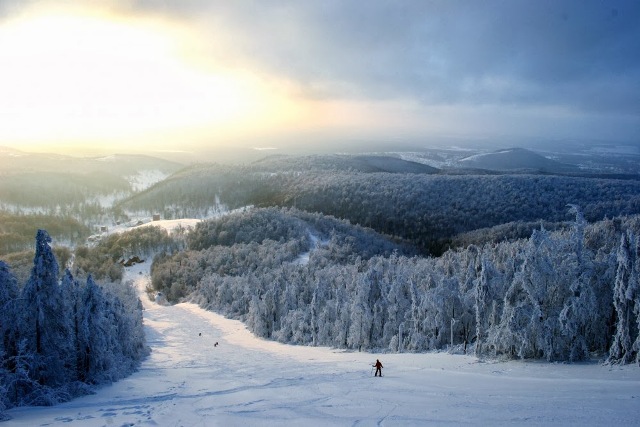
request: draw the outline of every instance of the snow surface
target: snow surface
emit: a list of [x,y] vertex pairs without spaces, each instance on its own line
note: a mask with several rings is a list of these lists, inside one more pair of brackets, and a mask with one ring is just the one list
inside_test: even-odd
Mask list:
[[310,259],[311,252],[316,249],[322,245],[326,245],[328,242],[328,240],[321,240],[319,236],[310,232],[308,234],[310,241],[310,250],[306,252],[300,254],[297,258],[293,263],[300,265],[307,265]]
[[[471,425],[640,425],[640,368],[636,366],[604,366],[596,363],[574,364],[511,361],[507,362],[481,361],[472,356],[443,353],[411,354],[368,354],[327,348],[291,346],[256,338],[240,322],[227,319],[188,303],[166,306],[151,301],[144,292],[150,278],[148,261],[126,269],[125,280],[133,281],[141,296],[147,340],[152,352],[135,374],[114,384],[100,388],[96,393],[53,407],[26,407],[9,410],[10,421],[0,423],[1,427],[18,426],[296,426],[378,426]],[[373,378],[372,365],[378,357],[384,363],[383,378]]]
[[163,180],[167,178],[171,174],[163,172],[159,170],[142,170],[136,174],[125,177],[128,181],[132,187],[134,191],[142,191]]

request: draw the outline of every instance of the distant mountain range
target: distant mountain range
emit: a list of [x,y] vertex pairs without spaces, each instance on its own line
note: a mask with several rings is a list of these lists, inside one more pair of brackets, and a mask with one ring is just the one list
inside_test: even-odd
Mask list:
[[99,172],[103,172],[122,177],[136,175],[143,171],[155,170],[168,175],[183,167],[180,163],[145,155],[116,154],[107,156],[85,157],[77,157],[52,153],[32,153],[6,147],[0,147],[0,175],[8,174],[42,172],[53,172],[76,173],[82,174]]
[[367,173],[385,172],[390,173],[404,173],[433,174],[438,173],[439,169],[425,164],[399,158],[394,156],[369,154],[356,155],[346,154],[324,154],[320,155],[299,156],[277,155],[270,156],[250,164],[254,169],[274,172],[291,171],[327,170],[360,172]]
[[457,167],[468,169],[480,169],[498,171],[519,171],[517,170],[554,173],[564,173],[579,172],[578,166],[563,163],[548,158],[529,150],[521,148],[511,148],[487,153],[477,154],[460,159],[457,163]]
[[51,209],[57,205],[73,205],[77,207],[89,200],[101,200],[101,204],[109,206],[115,194],[125,195],[144,190],[166,178],[185,166],[179,163],[144,155],[124,155],[120,154],[96,157],[78,157],[49,153],[30,153],[4,147],[0,147],[0,205],[12,207],[46,208]]

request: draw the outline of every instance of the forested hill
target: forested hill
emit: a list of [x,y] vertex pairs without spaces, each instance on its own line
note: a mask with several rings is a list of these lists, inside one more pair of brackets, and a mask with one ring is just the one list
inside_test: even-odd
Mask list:
[[302,171],[307,172],[311,170],[322,171],[346,171],[370,173],[377,172],[431,174],[438,173],[439,169],[420,163],[386,155],[317,155],[297,157],[293,156],[276,155],[254,162],[251,166],[253,170],[269,172]]
[[44,212],[54,212],[72,214],[77,218],[87,218],[98,204],[95,200],[107,196],[120,193],[128,195],[155,182],[165,178],[183,167],[181,164],[144,155],[116,155],[96,157],[77,157],[46,153],[30,153],[0,148],[0,208],[10,207],[16,210],[38,210]]
[[202,216],[209,210],[217,199],[232,209],[248,205],[295,207],[302,210],[327,214],[409,241],[425,253],[438,254],[448,247],[452,238],[461,233],[518,221],[539,221],[562,222],[570,219],[566,206],[572,204],[579,205],[588,221],[595,221],[616,216],[640,213],[640,182],[633,180],[621,180],[580,177],[534,175],[461,175],[457,176],[405,173],[363,172],[313,167],[267,172],[264,165],[258,164],[240,168],[215,165],[200,165],[183,171],[126,201],[120,207],[130,211],[161,214],[166,218]]
[[515,357],[570,361],[584,360],[596,355],[613,363],[640,362],[640,333],[637,321],[640,305],[637,277],[640,266],[640,215],[587,224],[578,208],[567,209],[576,218],[563,230],[552,232],[540,227],[528,238],[448,251],[439,258],[406,256],[375,233],[321,215],[286,209],[251,209],[201,223],[188,237],[188,250],[156,256],[152,268],[152,285],[172,302],[187,298],[203,307],[243,321],[256,335],[289,343],[378,351],[421,351],[454,348],[483,357]]
[[154,289],[165,293],[170,301],[176,301],[194,292],[201,278],[207,274],[214,273],[227,276],[262,275],[285,264],[304,265],[310,261],[324,265],[356,264],[376,256],[390,256],[394,254],[413,255],[411,248],[393,242],[371,230],[331,217],[300,211],[296,209],[259,208],[240,211],[218,218],[201,222],[186,236],[187,250],[173,255],[160,255],[154,262],[152,272]]
[[502,171],[509,170],[535,170],[550,173],[576,173],[581,172],[577,166],[562,163],[545,157],[529,150],[521,148],[512,148],[488,153],[476,154],[459,160],[457,165],[467,168],[481,169]]
[[129,154],[117,154],[106,156],[81,157],[50,153],[34,153],[0,147],[0,162],[3,166],[1,174],[6,175],[40,172],[57,172],[64,171],[69,173],[82,174],[97,172],[107,173],[118,176],[134,175],[141,170],[159,170],[168,174],[182,168],[182,164],[150,156]]

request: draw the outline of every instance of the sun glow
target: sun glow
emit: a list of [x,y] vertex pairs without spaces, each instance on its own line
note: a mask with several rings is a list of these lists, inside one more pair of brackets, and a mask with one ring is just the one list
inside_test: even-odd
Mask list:
[[299,120],[302,109],[281,87],[265,83],[263,78],[246,70],[232,69],[197,58],[203,48],[195,34],[175,23],[157,19],[131,19],[107,13],[98,15],[80,11],[48,12],[42,11],[0,24],[0,145],[43,145],[47,143],[125,145],[180,135],[183,141],[196,134],[200,136],[211,134],[218,138],[269,129]]

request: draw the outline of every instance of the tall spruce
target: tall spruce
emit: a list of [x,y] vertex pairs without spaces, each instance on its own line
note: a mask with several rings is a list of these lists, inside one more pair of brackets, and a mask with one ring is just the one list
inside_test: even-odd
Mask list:
[[45,230],[38,230],[36,237],[36,249],[33,268],[30,277],[22,291],[21,321],[19,325],[22,329],[21,338],[26,339],[26,351],[34,355],[35,359],[35,367],[31,374],[32,378],[43,386],[56,387],[68,382],[69,378],[73,378],[73,350],[71,321],[65,300],[58,281],[59,266],[50,246],[51,238]]
[[582,213],[577,206],[571,205],[571,211],[577,216],[569,237],[565,242],[566,251],[562,264],[566,280],[569,284],[569,292],[559,317],[562,331],[566,338],[568,358],[572,362],[586,359],[589,355],[588,336],[591,331],[591,326],[598,309],[592,286],[592,281],[594,272],[593,255],[589,253],[584,243],[586,222]]
[[8,265],[4,262],[0,260],[0,351],[8,355],[15,354],[16,348],[16,339],[15,332],[17,310],[16,309],[18,290],[17,281],[11,272]]
[[617,261],[618,265],[613,292],[613,302],[616,314],[616,330],[610,350],[608,361],[612,363],[629,363],[632,357],[631,324],[632,303],[627,296],[627,291],[630,285],[632,274],[633,266],[635,262],[632,246],[635,238],[631,233],[627,232],[622,234],[621,240],[617,255]]
[[13,383],[15,368],[15,356],[17,353],[17,340],[15,327],[16,305],[18,292],[17,281],[11,272],[8,265],[0,260],[0,422],[4,418],[3,413],[5,409],[11,406],[9,394],[11,390],[10,384]]

